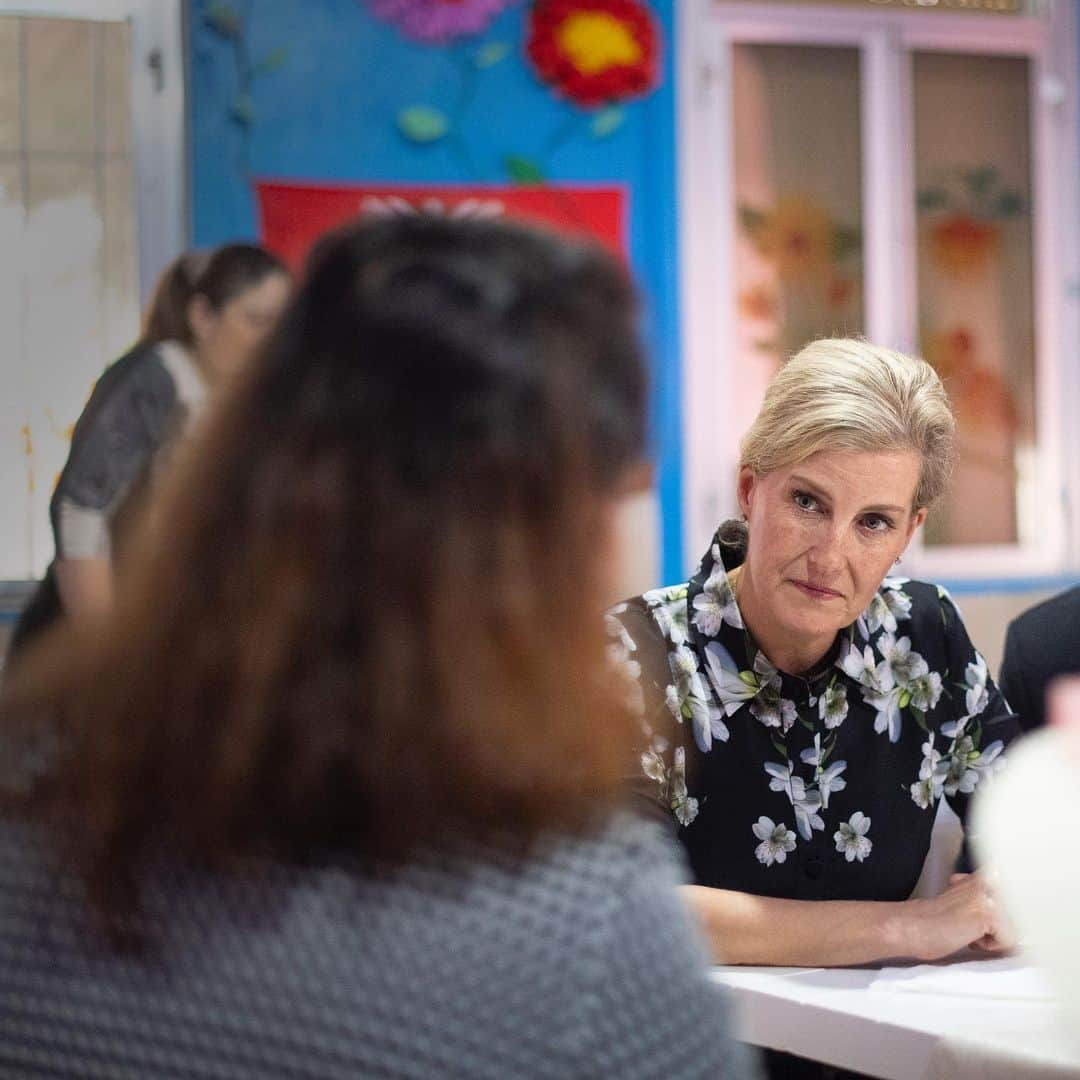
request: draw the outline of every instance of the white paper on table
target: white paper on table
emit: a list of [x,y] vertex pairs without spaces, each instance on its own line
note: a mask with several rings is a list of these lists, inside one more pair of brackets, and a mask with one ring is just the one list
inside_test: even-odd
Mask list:
[[1010,956],[955,962],[941,965],[927,964],[901,968],[883,968],[869,986],[873,991],[908,992],[1017,1000],[1055,1000],[1057,995],[1041,970],[1022,957]]

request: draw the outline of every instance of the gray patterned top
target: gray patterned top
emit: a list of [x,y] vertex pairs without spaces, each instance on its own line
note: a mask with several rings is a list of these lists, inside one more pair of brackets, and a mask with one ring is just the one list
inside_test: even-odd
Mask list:
[[732,1041],[722,990],[708,981],[702,949],[673,887],[680,875],[675,856],[654,827],[620,820],[600,836],[552,839],[521,867],[484,848],[419,858],[391,879],[375,880],[343,869],[269,870],[255,879],[198,880],[165,874],[148,890],[146,909],[159,943],[143,956],[118,955],[91,931],[77,881],[50,866],[48,838],[31,826],[0,823],[0,1077],[219,1078],[316,1077],[749,1077],[754,1069],[745,1047]]

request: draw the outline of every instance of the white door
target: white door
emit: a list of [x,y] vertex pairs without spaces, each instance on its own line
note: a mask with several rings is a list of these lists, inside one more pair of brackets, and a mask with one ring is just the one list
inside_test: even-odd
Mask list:
[[960,460],[952,489],[933,512],[904,570],[946,579],[1054,574],[1079,561],[1080,460],[1069,418],[1080,404],[1080,382],[1073,362],[1078,321],[1076,22],[1074,5],[1054,5],[1046,18],[838,8],[833,5],[686,1],[679,27],[680,211],[684,293],[687,563],[700,554],[718,521],[735,508],[733,485],[739,439],[754,417],[767,381],[785,358],[814,337],[863,334],[878,343],[925,354],[946,377],[959,421]]
[[134,342],[141,308],[160,268],[184,246],[183,86],[180,0],[0,0],[0,525],[0,581],[38,577],[53,554],[47,511],[51,490],[66,457],[71,430],[100,371]]

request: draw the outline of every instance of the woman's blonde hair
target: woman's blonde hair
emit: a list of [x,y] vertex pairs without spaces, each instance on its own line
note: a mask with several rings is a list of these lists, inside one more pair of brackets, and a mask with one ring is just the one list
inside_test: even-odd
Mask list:
[[944,386],[934,369],[924,360],[857,339],[821,339],[804,346],[772,379],[757,417],[741,443],[740,464],[762,475],[803,460],[821,450],[879,452],[912,449],[921,457],[921,472],[913,507],[929,507],[947,487],[955,456],[955,421]]

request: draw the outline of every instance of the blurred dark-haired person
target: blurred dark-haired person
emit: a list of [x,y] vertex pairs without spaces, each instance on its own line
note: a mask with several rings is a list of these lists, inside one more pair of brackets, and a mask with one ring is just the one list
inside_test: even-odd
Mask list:
[[1012,620],[1007,627],[1003,659],[1000,671],[1000,686],[1024,731],[1033,731],[1045,724],[1047,687],[1058,677],[1080,673],[1080,585],[1058,594],[1034,606]]
[[644,451],[645,385],[632,290],[622,271],[601,251],[520,227],[415,216],[352,225],[322,241],[270,342],[209,420],[121,579],[111,619],[68,624],[28,657],[0,703],[9,741],[41,746],[41,717],[61,718],[48,731],[52,754],[9,755],[13,809],[0,839],[0,1071],[206,1076],[745,1077],[750,1068],[675,887],[679,868],[657,830],[616,810],[631,733],[627,683],[613,670],[601,610],[613,561],[612,525],[621,487]]
[[290,276],[276,256],[256,246],[232,243],[211,253],[191,252],[175,260],[160,277],[145,316],[140,339],[130,351],[109,366],[96,385],[74,429],[70,451],[49,505],[56,557],[14,629],[9,655],[13,657],[63,613],[76,616],[106,610],[113,594],[117,545],[138,517],[164,453],[201,412],[209,389],[247,362],[281,310],[287,295]]

